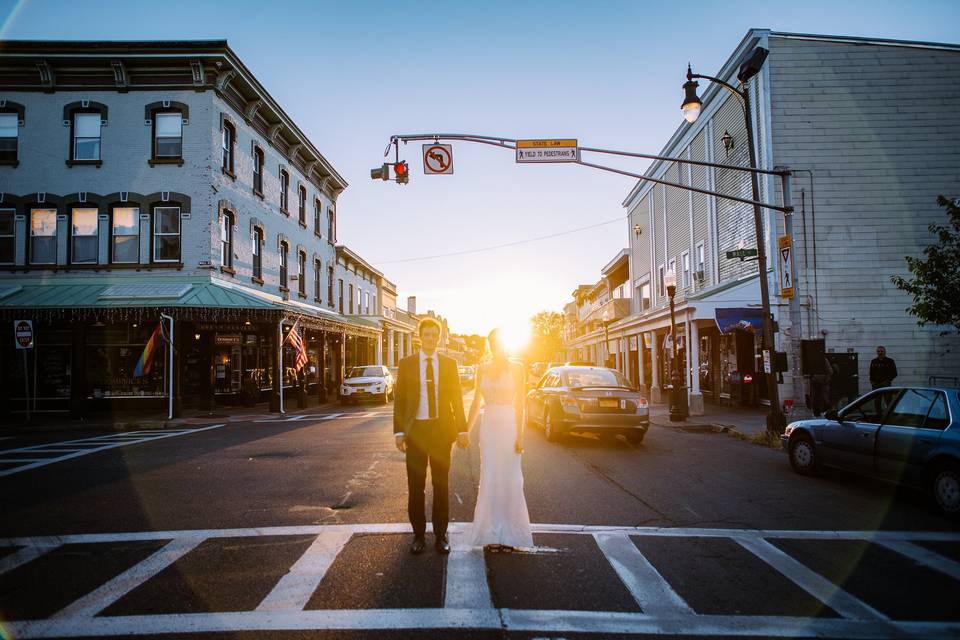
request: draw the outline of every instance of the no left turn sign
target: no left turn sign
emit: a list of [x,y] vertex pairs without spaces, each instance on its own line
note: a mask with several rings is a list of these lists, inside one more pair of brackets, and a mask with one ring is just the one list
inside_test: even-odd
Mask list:
[[33,347],[34,339],[33,329],[31,320],[15,320],[14,324],[15,332],[15,341],[17,349],[28,349]]
[[436,175],[453,174],[452,145],[442,144],[422,144],[423,152],[423,157],[424,173]]

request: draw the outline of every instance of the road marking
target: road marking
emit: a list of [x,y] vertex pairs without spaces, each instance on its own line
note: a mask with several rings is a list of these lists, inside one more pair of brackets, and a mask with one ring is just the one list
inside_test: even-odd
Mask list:
[[694,611],[689,606],[673,589],[626,535],[620,534],[606,534],[598,533],[593,536],[603,554],[644,613],[666,617],[688,615],[693,615]]
[[280,580],[273,589],[255,609],[258,611],[302,610],[306,605],[336,557],[353,535],[347,530],[320,533],[306,551]]
[[29,545],[15,552],[0,559],[0,575],[12,570],[37,558],[60,546],[59,544]]
[[759,537],[734,536],[733,540],[771,566],[808,593],[830,607],[844,618],[862,620],[889,620],[886,616],[867,604],[861,601],[768,542]]
[[257,424],[270,423],[283,423],[304,421],[308,420],[319,421],[324,421],[342,419],[362,419],[393,416],[392,411],[370,411],[368,412],[359,411],[355,412],[343,412],[323,414],[300,414],[288,417],[266,417],[252,421]]
[[960,581],[960,563],[920,546],[905,541],[883,541],[878,544],[909,558],[934,570],[941,572],[955,580]]
[[[129,439],[108,441],[103,439],[113,436],[100,436],[93,438],[53,443],[55,446],[74,445],[71,453],[49,458],[35,460],[27,464],[7,469],[0,470],[0,477],[7,476],[55,463],[90,454],[132,444],[137,444],[215,429],[225,426],[225,424],[215,425],[188,430],[169,432],[141,432],[145,434],[155,434],[157,435],[142,436],[137,439]],[[0,455],[16,452],[30,452],[43,453],[42,447],[47,445],[37,445],[30,447],[0,451]]]
[[172,541],[147,558],[53,615],[52,618],[91,618],[99,613],[194,549],[202,542],[204,538],[180,538]]
[[444,607],[448,609],[493,609],[493,604],[487,579],[485,558],[483,549],[469,547],[464,538],[464,531],[449,532],[451,551],[447,560],[444,600]]

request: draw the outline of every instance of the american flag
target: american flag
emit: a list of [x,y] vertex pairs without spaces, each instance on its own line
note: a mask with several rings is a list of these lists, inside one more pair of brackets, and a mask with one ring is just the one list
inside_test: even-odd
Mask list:
[[296,356],[294,365],[296,370],[299,370],[307,364],[308,358],[303,339],[297,327],[298,320],[291,329],[287,337],[296,352]]

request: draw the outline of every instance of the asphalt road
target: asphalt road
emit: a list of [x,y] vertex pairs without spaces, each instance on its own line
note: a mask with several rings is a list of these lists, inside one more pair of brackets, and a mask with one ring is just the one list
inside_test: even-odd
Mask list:
[[[388,406],[374,405],[197,429],[112,436],[92,433],[47,434],[0,440],[0,459],[24,459],[0,465],[0,613],[13,637],[106,637],[125,634],[214,638],[495,637],[597,637],[618,634],[727,637],[752,636],[923,637],[960,635],[960,531],[933,513],[917,492],[837,472],[806,479],[791,473],[785,454],[721,434],[652,427],[642,445],[578,437],[553,445],[538,431],[528,432],[523,462],[527,499],[538,549],[530,553],[498,554],[462,549],[453,523],[454,554],[409,556],[404,457],[393,447]],[[475,446],[453,452],[450,517],[455,524],[471,521],[481,458]]]

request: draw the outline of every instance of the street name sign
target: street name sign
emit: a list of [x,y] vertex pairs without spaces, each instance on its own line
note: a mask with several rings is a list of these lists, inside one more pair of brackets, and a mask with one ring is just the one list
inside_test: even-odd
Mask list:
[[516,163],[522,163],[578,162],[580,158],[578,145],[576,139],[543,139],[539,140],[516,140]]
[[778,253],[780,280],[781,298],[792,299],[794,296],[794,276],[791,257],[792,247],[792,237],[788,235],[778,237]]
[[758,253],[756,248],[742,248],[731,251],[726,251],[726,259],[734,259],[738,258],[742,260],[747,257],[756,257]]
[[14,324],[15,332],[15,341],[17,349],[29,349],[33,347],[34,341],[34,337],[32,324],[32,320],[15,320]]
[[424,173],[428,175],[448,175],[453,173],[452,145],[446,144],[422,144]]

